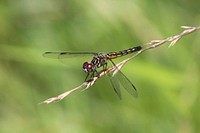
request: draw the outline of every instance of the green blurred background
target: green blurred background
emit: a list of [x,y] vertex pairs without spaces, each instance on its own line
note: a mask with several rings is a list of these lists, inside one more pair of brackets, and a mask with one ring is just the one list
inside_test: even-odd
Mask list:
[[[200,32],[198,31],[182,38],[174,47],[168,48],[168,43],[162,46],[152,50],[147,51],[125,65],[122,70],[127,77],[134,83],[138,90],[139,98],[133,98],[126,91],[122,90],[122,100],[118,100],[106,76],[102,78],[93,86],[84,92],[77,92],[71,95],[59,102],[47,105],[37,105],[42,101],[50,97],[71,89],[81,84],[86,75],[82,70],[82,63],[86,60],[67,60],[64,65],[57,60],[45,58],[41,55],[47,51],[86,51],[105,52],[122,50],[138,45],[144,45],[152,40],[159,39],[163,39],[181,32],[180,26],[185,25],[197,26],[200,25],[200,1],[194,0],[175,0],[163,1],[155,0],[151,1],[131,0],[82,0],[41,0],[1,0],[0,5],[0,133],[7,133],[108,133],[181,133],[195,133],[200,132],[200,63],[199,59],[200,55]],[[114,60],[118,62],[124,58]]]

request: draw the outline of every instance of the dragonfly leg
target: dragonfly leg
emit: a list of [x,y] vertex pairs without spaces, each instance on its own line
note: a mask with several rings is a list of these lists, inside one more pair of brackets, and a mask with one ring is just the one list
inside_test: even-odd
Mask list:
[[[98,71],[96,70],[93,72],[96,73],[98,78],[100,77],[100,75]],[[93,74],[93,76],[94,76],[94,75]]]
[[[99,76],[99,74],[97,70],[95,70],[91,72],[90,79],[89,80],[95,77],[95,73],[97,73],[98,78]],[[90,73],[89,72],[86,78],[86,81],[88,77]]]
[[105,74],[107,67],[107,61],[103,66],[103,70],[102,70],[104,73]]
[[[100,75],[99,72],[96,70],[94,70],[91,75],[90,79],[95,78],[93,77],[98,77],[99,79]],[[95,74],[96,72],[96,76]]]
[[114,62],[110,59],[109,58],[110,62],[114,65],[113,66],[117,67]]
[[103,70],[104,72],[107,68],[107,61],[103,66]]
[[90,73],[87,73],[87,75],[84,81],[87,81],[87,79]]

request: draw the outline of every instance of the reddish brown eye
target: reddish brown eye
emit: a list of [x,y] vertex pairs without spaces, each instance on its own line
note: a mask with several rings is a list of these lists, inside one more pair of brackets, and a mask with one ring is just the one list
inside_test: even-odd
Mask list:
[[83,71],[88,72],[90,72],[92,68],[92,65],[90,63],[86,62],[83,64]]

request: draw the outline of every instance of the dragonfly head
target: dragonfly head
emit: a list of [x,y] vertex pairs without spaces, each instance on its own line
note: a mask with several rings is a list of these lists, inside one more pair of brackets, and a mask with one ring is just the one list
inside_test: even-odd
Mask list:
[[87,72],[92,72],[92,64],[87,62],[84,62],[83,67],[83,71],[89,73]]

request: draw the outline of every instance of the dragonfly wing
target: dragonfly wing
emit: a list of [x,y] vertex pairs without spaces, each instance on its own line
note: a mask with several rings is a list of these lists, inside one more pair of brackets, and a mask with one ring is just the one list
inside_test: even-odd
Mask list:
[[118,79],[116,79],[115,75],[113,78],[110,73],[108,75],[112,86],[115,92],[120,99],[121,99],[121,95],[120,86]]
[[46,52],[42,54],[44,55],[43,56],[47,58],[59,59],[58,58],[61,52]]
[[89,52],[46,52],[42,55],[45,57],[50,58],[57,59],[62,63],[68,65],[69,63],[69,62],[73,61],[77,61],[73,59],[75,59],[76,58],[78,62],[79,58],[80,59],[84,60],[82,59],[87,58],[87,60],[89,56],[90,58],[99,53]]
[[[120,83],[127,91],[128,93],[135,97],[137,97],[138,96],[136,88],[130,80],[119,70],[118,71],[115,75],[111,76],[113,77],[117,77],[116,78]],[[114,67],[115,65],[116,69],[118,69],[114,62],[111,60],[110,60]]]
[[116,77],[120,83],[126,90],[128,93],[135,97],[137,97],[138,96],[136,88],[130,80],[119,70],[117,74],[114,75],[114,77]]
[[68,58],[79,56],[90,55],[94,55],[98,53],[92,52],[45,52],[43,55],[44,57],[57,59]]

